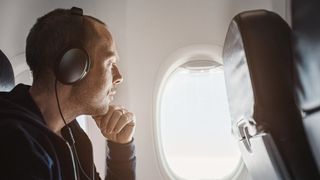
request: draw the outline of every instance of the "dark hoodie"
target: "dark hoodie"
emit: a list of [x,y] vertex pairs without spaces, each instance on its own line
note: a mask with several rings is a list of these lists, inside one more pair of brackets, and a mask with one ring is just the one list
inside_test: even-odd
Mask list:
[[[92,148],[91,142],[85,133],[80,127],[77,121],[73,121],[70,126],[74,135],[76,153],[72,147],[72,143],[68,135],[66,127],[62,129],[62,135],[66,140],[61,138],[47,128],[43,117],[39,109],[33,100],[29,93],[29,86],[19,84],[10,93],[0,93],[0,140],[1,144],[0,149],[0,179],[39,180],[71,180],[75,179],[75,174],[82,180],[87,180],[86,175],[95,180],[101,179],[96,171],[93,161]],[[133,142],[126,144],[119,144],[108,142],[109,151],[107,157],[107,171],[106,180],[128,180],[135,179],[135,158]],[[74,161],[70,151],[73,151],[74,156],[77,154],[81,165],[73,165]]]

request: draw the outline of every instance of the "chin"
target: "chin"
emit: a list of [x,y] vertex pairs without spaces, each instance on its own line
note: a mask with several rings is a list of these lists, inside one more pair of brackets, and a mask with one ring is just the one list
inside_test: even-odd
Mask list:
[[87,109],[90,115],[95,116],[99,115],[103,115],[107,113],[109,109],[109,105],[110,101],[106,98],[103,99],[99,101],[94,101],[90,102],[90,107],[87,108],[89,109]]
[[107,113],[109,109],[109,104],[104,104],[100,106],[95,108],[95,110],[94,114],[97,115],[103,115]]

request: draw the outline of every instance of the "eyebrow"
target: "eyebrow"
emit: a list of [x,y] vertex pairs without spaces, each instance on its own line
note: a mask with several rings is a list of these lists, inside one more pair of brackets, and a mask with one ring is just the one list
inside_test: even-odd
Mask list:
[[106,51],[106,58],[112,58],[110,57],[116,56],[114,52],[110,51]]
[[106,59],[109,59],[113,56],[115,56],[116,61],[119,61],[119,56],[117,52],[115,52],[108,50],[109,48],[108,44],[107,44],[104,42],[109,40],[107,39],[105,39],[99,42],[103,45],[99,48],[101,48],[100,50],[104,52],[105,54]]
[[106,54],[106,60],[111,59],[109,58],[115,57],[115,61],[118,62],[119,61],[119,57],[118,54],[111,51],[107,51]]

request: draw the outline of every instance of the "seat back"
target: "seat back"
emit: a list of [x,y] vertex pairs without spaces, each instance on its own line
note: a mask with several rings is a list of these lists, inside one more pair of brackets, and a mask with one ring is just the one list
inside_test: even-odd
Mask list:
[[302,122],[300,111],[296,104],[294,95],[293,66],[293,60],[291,46],[291,30],[285,21],[279,16],[272,12],[264,10],[255,10],[241,13],[234,17],[229,27],[224,45],[223,54],[224,68],[227,92],[232,122],[233,132],[238,139],[239,145],[243,159],[253,179],[262,180],[282,180],[293,179],[297,180],[316,179],[320,179],[305,133]]
[[304,115],[304,120],[303,120],[312,150],[317,162],[319,171],[320,169],[320,16],[319,12],[320,6],[320,1],[316,0],[301,1],[293,0],[292,3],[292,22],[294,42],[296,75],[296,86],[298,101],[301,109]]
[[0,49],[0,91],[9,91],[13,88],[15,83],[13,70],[10,62],[3,52]]

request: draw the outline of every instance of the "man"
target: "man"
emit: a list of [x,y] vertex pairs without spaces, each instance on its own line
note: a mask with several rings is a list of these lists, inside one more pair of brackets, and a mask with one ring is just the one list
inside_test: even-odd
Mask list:
[[[26,59],[33,75],[33,83],[31,87],[19,84],[10,93],[0,93],[0,138],[1,142],[0,155],[0,179],[32,179],[59,180],[86,179],[91,180],[100,178],[94,167],[91,142],[75,120],[77,116],[84,114],[92,116],[102,133],[108,141],[109,151],[107,157],[107,172],[106,179],[118,179],[125,180],[135,179],[135,158],[133,140],[133,135],[135,127],[135,115],[120,106],[108,106],[116,92],[114,87],[122,82],[122,77],[117,66],[118,57],[114,41],[103,22],[95,18],[81,15],[82,10],[78,8],[72,8],[71,10],[57,9],[38,19],[28,35],[26,45]],[[66,76],[75,68],[82,67],[81,63],[76,63],[66,71],[59,69],[65,62],[64,58],[70,56],[74,49],[85,55],[86,68],[75,82],[66,82],[59,76]],[[75,54],[73,61],[78,61],[79,54]],[[71,63],[67,58],[67,63]]]

